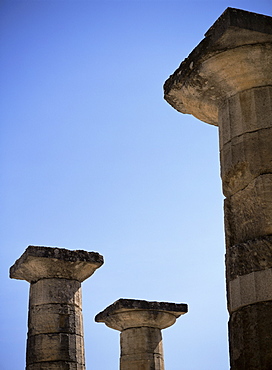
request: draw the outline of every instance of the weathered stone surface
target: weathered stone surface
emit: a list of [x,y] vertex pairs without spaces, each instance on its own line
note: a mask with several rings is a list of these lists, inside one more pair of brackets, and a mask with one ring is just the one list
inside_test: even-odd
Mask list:
[[253,133],[260,130],[271,128],[272,102],[272,86],[262,86],[246,90],[236,94],[227,99],[223,100],[220,105],[219,125],[220,131],[220,149],[222,149],[225,144],[229,142],[234,138],[238,137],[247,133]]
[[28,330],[27,349],[27,370],[85,370],[81,288],[81,282],[93,274],[93,272],[103,264],[103,257],[97,253],[81,251],[71,251],[63,249],[54,248],[29,246],[23,254],[10,269],[10,278],[24,279],[30,282]]
[[[153,354],[162,355],[162,337],[161,330],[157,328],[145,327],[137,327],[135,328],[131,328],[131,330],[125,330],[122,332],[121,341],[122,356],[132,355],[131,354],[135,355],[139,354],[139,356],[143,355],[148,357],[150,353],[153,357]],[[152,351],[149,350],[152,349]]]
[[157,369],[164,370],[163,350],[161,330],[156,328],[144,327],[137,327],[122,331],[120,338],[121,342],[121,354],[120,365],[122,370],[134,370],[143,369],[150,370],[152,369],[157,370]]
[[254,304],[258,302],[272,301],[272,269],[266,269],[264,270],[256,271],[245,275],[239,276],[235,279],[230,281],[228,284],[228,308],[229,312],[234,312],[242,307]]
[[150,356],[152,358],[143,360],[139,359],[135,359],[135,360],[123,358],[120,361],[120,370],[140,370],[138,369],[145,370],[164,370],[164,365],[162,361],[161,357],[155,354],[156,355]]
[[30,336],[40,334],[60,333],[64,333],[82,335],[83,331],[82,312],[81,308],[76,306],[71,305],[57,304],[46,304],[38,306],[36,305],[32,306],[29,312],[28,325],[28,335]]
[[272,128],[269,128],[246,134],[235,137],[229,142],[224,145],[220,153],[221,159],[221,174],[223,185],[223,194],[228,197],[245,188],[253,180],[259,176],[265,174],[272,174],[272,147],[271,142],[272,132]]
[[222,101],[239,92],[260,86],[272,85],[271,67],[272,63],[272,18],[258,14],[252,13],[237,9],[228,8],[207,32],[204,39],[200,43],[182,63],[178,69],[169,78],[164,85],[164,96],[168,103],[180,112],[191,114],[203,121],[211,124],[218,125],[218,109]]
[[225,199],[225,227],[227,252],[226,256],[228,305],[230,312],[235,311],[231,317],[230,326],[231,370],[272,369],[271,346],[272,342],[271,325],[271,308],[267,302],[271,297],[271,243],[267,238],[272,236],[272,94],[272,18],[236,9],[228,8],[208,31],[205,38],[164,84],[165,98],[177,111],[190,114],[205,122],[219,126],[221,170]]
[[269,302],[259,303],[245,307],[231,314],[229,324],[230,350],[230,355],[231,369],[248,370],[271,370],[272,358],[272,337],[271,333],[272,321],[272,301]]
[[225,100],[220,107],[219,122],[220,144],[221,170],[221,174],[223,185],[223,192],[225,196],[229,196],[244,188],[254,179],[260,175],[265,174],[272,173],[272,147],[271,143],[272,131],[272,124],[271,120],[272,112],[272,87],[266,86],[241,92]]
[[228,249],[231,246],[264,236],[272,235],[272,174],[260,176],[254,180],[244,189],[238,192],[225,200],[225,204],[224,208],[225,212],[225,223],[226,245]]
[[187,313],[189,307],[185,304],[181,304],[162,302],[153,302],[141,300],[125,299],[119,299],[100,313],[96,315],[95,320],[97,322],[103,322],[108,326],[116,330],[122,330],[133,327],[147,326],[162,329],[166,328],[174,324],[174,323],[179,316]]
[[188,312],[188,306],[185,304],[180,304],[165,302],[153,302],[141,300],[125,299],[119,299],[95,317],[95,322],[102,322],[114,329],[121,331],[120,339],[121,345],[120,370],[164,370],[163,350],[162,341],[161,330],[174,324],[178,317]]
[[35,283],[31,284],[30,293],[31,307],[37,305],[41,305],[50,303],[59,304],[63,303],[64,304],[75,305],[79,307],[83,306],[82,305],[81,288],[81,284],[78,280],[58,279],[51,278],[39,280]]
[[65,249],[37,246],[29,246],[21,257],[15,263],[10,269],[10,278],[25,280],[29,282],[35,282],[44,278],[62,278],[83,281],[92,275],[98,267],[99,268],[103,263],[103,257],[95,252],[90,252],[79,250],[73,251]]
[[244,243],[237,244],[233,246],[228,247],[226,251],[226,273],[227,281],[233,280],[239,276],[245,275],[257,271],[268,269],[272,269],[272,235],[268,236],[262,237],[256,239],[250,240]]
[[84,364],[84,346],[83,337],[74,334],[54,333],[56,334],[39,335],[29,336],[27,343],[27,365],[47,361],[67,361],[74,362],[80,364]]
[[85,370],[85,365],[77,364],[78,363],[64,362],[60,362],[56,361],[58,362],[45,362],[28,365],[28,370]]
[[78,280],[73,280],[53,278],[43,279],[31,284],[30,289],[29,317],[28,324],[29,329],[28,333],[27,350],[27,364],[38,363],[46,361],[68,361],[82,365],[84,365],[84,351],[83,334],[82,311],[81,284]]
[[133,327],[151,327],[155,328],[164,329],[174,324],[176,320],[176,316],[167,312],[162,312],[154,310],[149,311],[143,310],[134,310],[132,311],[127,311],[117,312],[113,314],[108,316],[100,321],[96,318],[96,322],[104,322],[109,327],[113,329],[121,331]]

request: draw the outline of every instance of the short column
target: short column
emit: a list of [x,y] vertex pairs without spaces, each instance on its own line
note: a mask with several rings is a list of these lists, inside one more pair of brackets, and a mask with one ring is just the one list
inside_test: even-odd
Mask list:
[[181,304],[161,302],[151,302],[142,300],[126,299],[120,299],[95,316],[95,321],[104,323],[110,328],[121,331],[120,340],[121,347],[120,366],[120,370],[164,370],[164,364],[162,338],[161,330],[173,325],[178,317],[188,312],[188,306],[185,304]]
[[26,362],[26,370],[85,370],[85,365],[82,312],[81,283],[95,272],[103,263],[103,257],[97,253],[79,250],[73,251],[57,248],[29,246],[23,254],[10,269],[10,278],[25,280],[30,283],[28,330]]

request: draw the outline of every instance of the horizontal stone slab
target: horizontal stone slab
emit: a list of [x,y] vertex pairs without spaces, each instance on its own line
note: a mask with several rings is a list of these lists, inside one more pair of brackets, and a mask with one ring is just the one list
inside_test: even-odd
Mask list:
[[153,310],[167,312],[174,314],[177,317],[188,312],[188,305],[183,303],[162,302],[130,299],[121,298],[115,302],[111,305],[106,308],[103,312],[99,313],[96,317],[99,318],[109,314],[131,310]]
[[75,250],[75,251],[59,248],[36,246],[29,246],[21,256],[10,269],[10,278],[25,280],[31,283],[41,279],[54,278],[58,278],[73,279],[82,282],[93,274],[97,268],[103,265],[103,257],[99,254],[95,252],[89,252],[81,250]]
[[181,304],[166,302],[147,301],[143,300],[125,299],[119,299],[103,311],[96,315],[95,320],[97,322],[102,322],[114,329],[121,331],[128,328],[137,327],[152,327],[162,329],[173,325],[178,317],[188,312],[188,308],[187,304]]
[[244,134],[236,137],[224,145],[220,152],[221,164],[221,174],[223,185],[223,192],[226,197],[234,194],[238,191],[245,188],[249,183],[260,175],[272,173],[272,127],[270,128],[264,129],[249,133]]
[[272,236],[266,236],[247,241],[247,242],[228,247],[226,250],[226,273],[227,281],[233,280],[239,276],[245,275],[254,272],[268,269],[272,269]]
[[244,189],[225,199],[224,205],[225,215],[225,225],[226,247],[228,248],[234,245],[264,236],[272,235],[272,174],[268,174],[260,176],[254,180]]
[[232,280],[228,283],[228,308],[230,313],[233,312],[242,307],[254,304],[259,302],[272,301],[272,269],[267,269],[240,276]]

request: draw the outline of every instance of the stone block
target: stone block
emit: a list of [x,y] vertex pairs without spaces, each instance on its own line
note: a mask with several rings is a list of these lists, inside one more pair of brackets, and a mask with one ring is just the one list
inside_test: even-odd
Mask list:
[[59,361],[74,362],[80,364],[84,364],[84,344],[83,337],[73,334],[55,333],[57,334],[44,334],[36,335],[28,337],[27,344],[27,365],[35,363],[44,362],[54,362]]
[[28,365],[26,370],[85,370],[85,366],[84,364],[80,364],[69,362],[43,362],[41,363],[37,363]]
[[54,333],[64,333],[82,335],[83,331],[82,314],[81,308],[77,306],[58,304],[46,304],[39,306],[33,306],[29,312],[28,323],[28,335],[30,336],[39,334]]
[[248,90],[242,91],[222,101],[220,106],[219,123],[220,150],[222,150],[223,146],[234,138],[244,134],[270,128],[272,127],[271,117],[272,115],[272,86],[264,86],[262,87],[258,87]]
[[234,245],[227,248],[226,253],[226,273],[227,281],[233,280],[239,276],[245,275],[257,271],[268,269],[272,269],[272,235],[268,236],[262,237],[247,241],[247,242]]
[[121,355],[124,356],[129,355],[133,355],[137,356],[137,354],[141,355],[145,355],[150,353],[153,354],[153,353],[162,354],[163,353],[162,342],[162,337],[161,330],[157,328],[145,327],[136,327],[129,330],[124,330],[121,334],[121,347],[122,351]]
[[272,127],[270,128],[264,129],[234,137],[231,141],[227,142],[222,148],[220,153],[221,161],[221,174],[223,185],[223,192],[226,197],[233,195],[238,191],[243,189],[250,184],[249,183],[260,175],[272,173],[272,145],[271,141],[272,135]]
[[120,338],[121,340],[121,357],[120,364],[122,370],[140,369],[155,370],[163,370],[164,368],[163,350],[161,330],[157,328],[145,327],[138,327],[122,331]]
[[229,326],[230,350],[230,354],[231,370],[271,370],[272,358],[272,337],[271,333],[272,323],[272,302],[258,303],[241,308],[230,315]]
[[128,359],[125,357],[120,359],[120,370],[164,370],[164,363],[162,358],[158,355],[150,355],[150,358],[148,359],[135,358],[134,360],[132,359]]
[[228,249],[231,246],[264,236],[272,235],[272,174],[268,174],[260,176],[254,180],[244,189],[239,191],[232,196],[225,199],[224,209],[225,211],[225,227],[226,245]]
[[78,280],[58,279],[43,279],[31,284],[30,293],[30,301],[31,307],[35,305],[42,305],[50,303],[59,304],[66,304],[75,305],[82,308],[81,284]]
[[258,271],[252,273],[237,277],[236,279],[232,280],[228,283],[228,306],[229,312],[233,312],[240,308],[244,306],[250,305],[259,302],[272,301],[272,269],[268,269],[264,270]]

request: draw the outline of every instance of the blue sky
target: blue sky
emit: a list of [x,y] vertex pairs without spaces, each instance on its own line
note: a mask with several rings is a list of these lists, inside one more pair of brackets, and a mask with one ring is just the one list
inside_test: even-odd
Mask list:
[[228,6],[239,8],[272,16],[271,0],[248,1],[122,1],[2,0],[0,7],[0,66],[1,82],[0,95],[1,143],[1,253],[0,257],[1,289],[1,353],[0,368],[4,370],[21,370],[25,363],[25,342],[27,330],[28,282],[8,279],[9,268],[29,245],[57,246],[61,248],[97,251],[105,257],[105,264],[90,278],[83,283],[83,303],[86,359],[87,369],[102,370],[119,368],[119,333],[101,324],[94,323],[94,316],[119,298],[129,298],[188,303],[189,313],[178,319],[175,325],[163,331],[165,362],[167,370],[228,370],[227,319],[224,268],[223,198],[221,188],[217,128],[201,122],[190,116],[178,113],[163,100],[163,83],[200,41],[207,30]]

